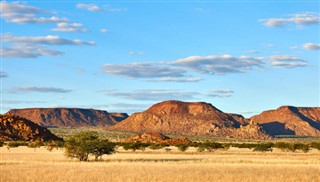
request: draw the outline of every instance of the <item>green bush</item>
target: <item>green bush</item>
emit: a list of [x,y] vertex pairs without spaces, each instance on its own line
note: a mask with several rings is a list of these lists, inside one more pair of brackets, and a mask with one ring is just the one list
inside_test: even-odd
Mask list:
[[274,147],[280,149],[282,151],[292,151],[292,145],[289,143],[282,142],[278,142],[276,143],[275,143]]
[[4,141],[0,140],[0,146],[1,148],[4,144]]
[[310,147],[320,150],[320,142],[312,142],[310,145]]
[[10,142],[8,143],[8,147],[13,148],[21,146],[28,146],[28,143],[24,141],[13,141],[15,142]]
[[305,153],[309,152],[310,150],[310,146],[307,144],[298,143],[294,143],[292,146],[292,150],[293,152],[297,150],[300,150],[304,152]]
[[182,152],[184,152],[190,147],[186,144],[179,144],[175,146]]
[[150,147],[150,144],[138,142],[135,142],[131,143],[123,143],[121,144],[124,150],[131,150],[133,151],[140,150],[144,151],[146,147],[147,148],[149,145]]
[[107,141],[109,140],[100,139],[97,132],[89,131],[85,131],[77,134],[68,138],[65,143],[65,152],[66,156],[73,158],[78,158],[80,162],[81,161],[87,161],[90,154],[95,156],[95,160],[101,159],[101,156],[105,154],[109,155],[113,153],[115,153],[115,144],[111,142]]
[[273,148],[272,150],[272,145],[269,143],[259,143],[261,144],[257,144],[254,148],[253,151],[267,152],[268,151],[272,152]]
[[150,144],[149,148],[153,150],[157,150],[165,147],[167,145],[157,144]]

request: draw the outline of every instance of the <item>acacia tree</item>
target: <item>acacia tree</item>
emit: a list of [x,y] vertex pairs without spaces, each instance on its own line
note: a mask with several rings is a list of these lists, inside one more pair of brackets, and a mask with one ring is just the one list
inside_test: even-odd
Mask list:
[[94,155],[96,160],[97,160],[102,157],[101,156],[105,154],[109,155],[115,152],[115,144],[110,142],[107,140],[100,139],[97,132],[89,131],[85,131],[77,134],[68,138],[65,143],[65,152],[66,156],[73,158],[77,158],[81,161],[87,161],[89,156],[90,155]]

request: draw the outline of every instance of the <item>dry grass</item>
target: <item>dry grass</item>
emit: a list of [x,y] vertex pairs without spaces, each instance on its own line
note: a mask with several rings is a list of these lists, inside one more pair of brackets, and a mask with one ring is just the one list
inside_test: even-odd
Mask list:
[[54,150],[50,153],[44,148],[34,150],[26,147],[13,148],[9,151],[4,147],[0,149],[1,160],[0,163],[0,182],[15,181],[92,181],[199,181],[281,181],[320,181],[320,152],[316,151],[312,151],[309,153],[296,153],[275,151],[271,153],[254,153],[249,150],[243,149],[231,149],[228,151],[220,151],[212,153],[195,153],[192,148],[186,153],[180,153],[174,149],[169,153],[163,150],[155,151],[150,150],[143,152],[128,152],[120,150],[120,153],[110,156],[104,156],[105,161],[101,162],[78,162],[75,160],[67,159],[63,154],[63,150]]

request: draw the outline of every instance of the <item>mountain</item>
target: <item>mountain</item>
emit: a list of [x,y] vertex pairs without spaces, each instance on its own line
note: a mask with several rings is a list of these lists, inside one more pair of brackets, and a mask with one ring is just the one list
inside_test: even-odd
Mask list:
[[7,113],[14,115],[20,116],[30,120],[42,126],[47,127],[80,127],[101,126],[106,126],[113,125],[127,118],[129,116],[125,113],[109,113],[106,111],[90,109],[66,108],[29,108],[27,109],[12,109]]
[[4,114],[6,115],[0,115],[0,140],[11,141],[21,140],[26,141],[33,141],[38,140],[42,141],[57,140],[63,140],[53,134],[47,129],[36,124],[31,121],[21,117],[8,114]]
[[113,126],[112,129],[121,131],[142,132],[152,132],[168,134],[188,135],[209,136],[215,136],[243,138],[268,139],[270,136],[266,135],[260,126],[254,123],[248,124],[245,118],[240,115],[224,113],[210,104],[203,102],[193,102],[171,101],[163,101],[165,102],[158,103],[143,112],[133,114],[123,121]]
[[186,138],[171,138],[160,133],[158,133],[146,132],[148,133],[144,133],[133,136],[125,140],[125,142],[132,143],[132,142],[149,143],[164,144],[171,145],[186,144],[190,144],[193,142]]
[[320,107],[302,107],[286,106],[282,106],[275,110],[271,110],[265,111],[261,113],[250,118],[254,122],[261,124],[261,125],[268,134],[273,135],[288,135],[311,136],[320,136]]

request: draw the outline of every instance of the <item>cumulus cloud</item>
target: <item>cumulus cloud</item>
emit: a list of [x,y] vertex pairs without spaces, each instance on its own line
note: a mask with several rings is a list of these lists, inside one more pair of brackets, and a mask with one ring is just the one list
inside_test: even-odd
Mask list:
[[132,100],[154,101],[173,100],[190,100],[197,99],[194,97],[201,94],[197,92],[188,92],[176,90],[168,90],[162,89],[154,90],[150,89],[146,89],[144,90],[135,90],[131,92],[126,92],[110,91],[106,92],[106,95],[114,97],[117,97]]
[[113,75],[117,75],[124,76],[132,78],[150,78],[171,77],[185,77],[186,71],[182,70],[183,69],[178,69],[156,63],[132,63],[130,64],[120,64],[116,65],[110,64],[104,64],[102,68],[104,73]]
[[67,93],[73,91],[70,89],[59,88],[53,87],[44,87],[30,86],[27,86],[23,87],[17,87],[12,90],[14,90],[18,92],[33,92],[50,93]]
[[316,24],[320,22],[320,18],[319,13],[308,12],[304,12],[304,13],[291,14],[285,18],[278,18],[260,19],[259,21],[264,23],[265,26],[274,27],[283,27],[287,26],[291,24],[299,25],[300,26]]
[[99,6],[95,4],[91,3],[79,3],[75,6],[80,9],[84,9],[92,12],[113,12],[126,11],[126,8],[112,8],[108,5]]
[[6,47],[0,47],[0,56],[8,58],[36,58],[42,56],[58,56],[63,54],[63,52],[53,50],[39,46],[31,45],[14,45],[14,46],[10,48]]
[[231,90],[227,89],[228,90],[212,90],[207,93],[206,96],[211,97],[218,97],[220,98],[231,97],[234,92],[235,91]]
[[246,72],[255,68],[256,67],[261,67],[263,64],[262,60],[259,58],[250,57],[246,56],[234,57],[230,55],[227,54],[219,56],[214,55],[204,56],[192,56],[176,60],[170,64],[176,66],[180,67],[184,67],[202,74],[210,74],[219,75],[229,73],[241,73]]
[[[8,73],[1,71],[0,72],[0,78],[7,78],[8,77]],[[2,51],[1,50],[1,52],[2,52]]]
[[51,31],[62,32],[89,32],[89,31],[86,27],[85,29],[81,23],[71,23],[59,22],[58,24],[57,22],[57,27],[50,30],[53,30]]
[[303,67],[308,65],[308,62],[295,56],[289,55],[273,55],[275,56],[270,56],[269,59],[272,60],[271,65],[277,67],[292,68],[299,67]]
[[49,35],[45,36],[14,36],[10,34],[5,34],[1,35],[1,41],[6,42],[16,43],[31,44],[53,45],[95,45],[95,42],[93,41],[85,42],[81,40],[77,39],[71,40],[62,38],[58,36]]
[[320,50],[320,44],[310,43],[305,43],[303,46],[304,49],[313,50]]
[[22,24],[26,23],[35,24],[54,23],[61,22],[65,22],[69,20],[66,18],[62,18],[54,16],[48,17],[37,17],[38,14],[51,14],[51,12],[42,9],[37,7],[31,6],[29,6],[22,2],[11,2],[2,1],[4,2],[0,2],[0,6],[3,7],[0,9],[1,15],[1,16],[5,21],[15,23]]

